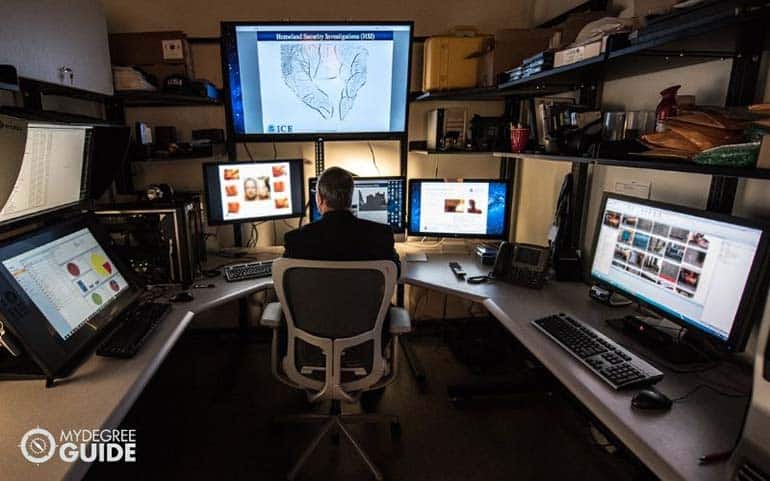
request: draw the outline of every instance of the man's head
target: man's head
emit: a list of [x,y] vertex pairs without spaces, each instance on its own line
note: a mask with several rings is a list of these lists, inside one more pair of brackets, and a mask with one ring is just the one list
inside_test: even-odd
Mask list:
[[317,182],[316,201],[319,211],[322,215],[330,211],[351,209],[352,197],[354,189],[354,182],[352,174],[346,170],[338,167],[331,167],[324,170]]

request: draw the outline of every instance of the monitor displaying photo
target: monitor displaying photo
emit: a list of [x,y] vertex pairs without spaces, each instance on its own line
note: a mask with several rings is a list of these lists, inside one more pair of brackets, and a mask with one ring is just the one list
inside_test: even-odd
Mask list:
[[208,219],[210,225],[296,217],[302,216],[304,210],[303,159],[288,160],[211,163],[204,164],[204,179]]
[[[401,233],[405,232],[404,217],[405,197],[406,193],[405,181],[404,177],[354,177],[354,191],[351,206],[351,210],[357,217],[379,223],[388,224],[392,227],[394,233]],[[310,221],[315,222],[322,217],[315,200],[317,181],[316,177],[309,180]]]
[[654,309],[673,320],[704,333],[735,348],[741,345],[747,317],[746,302],[755,283],[752,279],[763,256],[763,227],[758,223],[660,203],[605,193],[606,197],[600,218],[591,273],[593,279]]
[[494,179],[451,181],[435,179],[411,179],[409,186],[409,234],[415,236],[438,237],[459,237],[507,240],[509,232],[511,200],[511,187],[507,181]]

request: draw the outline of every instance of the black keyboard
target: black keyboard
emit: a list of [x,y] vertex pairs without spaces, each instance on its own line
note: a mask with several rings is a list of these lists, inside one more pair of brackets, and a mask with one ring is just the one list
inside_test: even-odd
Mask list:
[[272,268],[273,260],[267,261],[256,261],[247,263],[231,265],[224,268],[224,277],[228,282],[232,282],[250,279],[268,277],[272,275]]
[[117,320],[118,326],[103,342],[95,353],[99,355],[109,357],[129,358],[134,356],[156,328],[169,311],[171,306],[167,303],[141,303],[124,311]]
[[610,385],[615,390],[653,384],[663,379],[663,373],[648,363],[619,345],[593,328],[565,314],[561,313],[533,321],[533,325],[544,333]]

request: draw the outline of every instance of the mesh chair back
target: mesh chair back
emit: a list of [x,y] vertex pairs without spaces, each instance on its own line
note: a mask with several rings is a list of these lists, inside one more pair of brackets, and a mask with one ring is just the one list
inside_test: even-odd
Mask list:
[[319,390],[319,396],[345,400],[348,392],[360,390],[379,381],[387,369],[382,354],[384,324],[396,283],[396,265],[390,261],[349,261],[341,262],[283,259],[274,261],[273,271],[276,293],[281,303],[287,323],[287,349],[283,364],[285,374],[294,382],[312,390]]

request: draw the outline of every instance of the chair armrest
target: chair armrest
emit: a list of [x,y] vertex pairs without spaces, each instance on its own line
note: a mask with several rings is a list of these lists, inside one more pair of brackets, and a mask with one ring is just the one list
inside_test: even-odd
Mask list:
[[260,320],[260,324],[265,327],[273,328],[274,329],[279,328],[283,321],[282,305],[278,302],[272,302],[265,306]]
[[399,307],[391,307],[389,313],[389,332],[393,335],[398,335],[408,333],[412,331],[412,323],[408,312],[406,309]]

